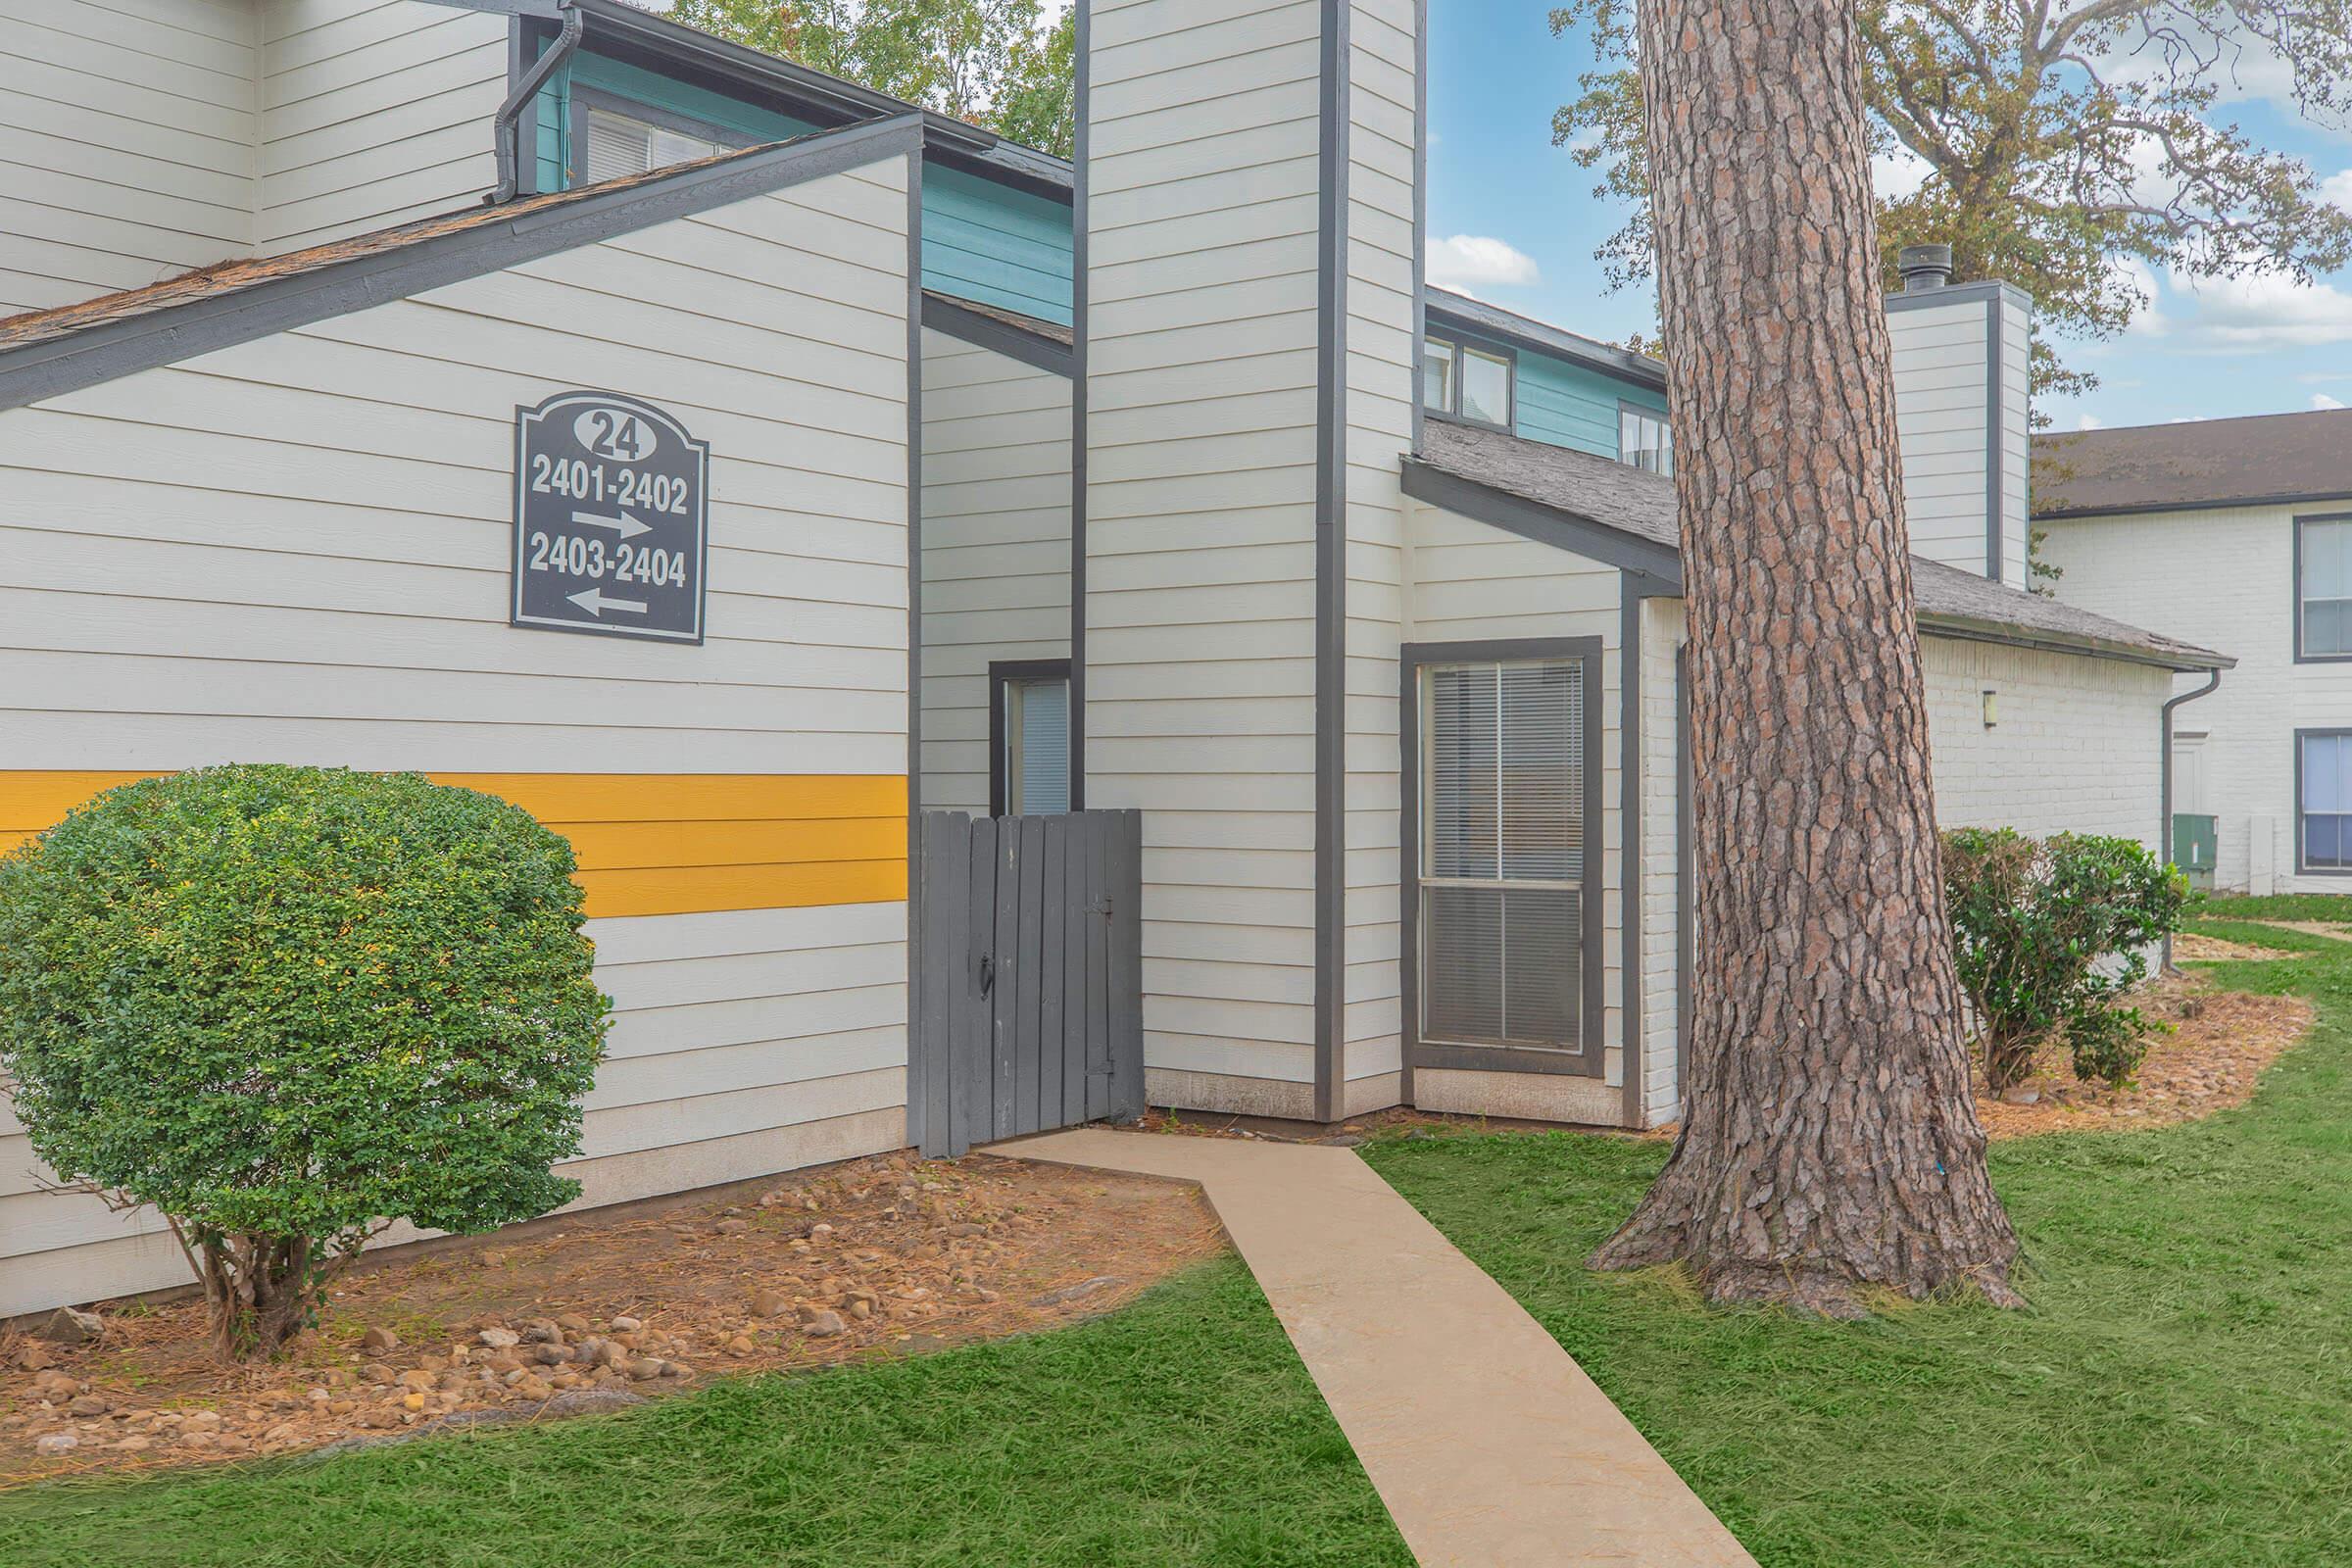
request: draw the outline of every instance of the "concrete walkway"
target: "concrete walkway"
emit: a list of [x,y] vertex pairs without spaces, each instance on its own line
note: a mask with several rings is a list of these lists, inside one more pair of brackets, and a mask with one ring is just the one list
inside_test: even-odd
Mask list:
[[1424,1568],[1561,1568],[1586,1564],[1639,1564],[1645,1568],[1754,1568],[1752,1559],[1629,1422],[1535,1320],[1348,1149],[1083,1128],[994,1147],[990,1153],[1198,1182],[1266,1295],[1399,1529]]

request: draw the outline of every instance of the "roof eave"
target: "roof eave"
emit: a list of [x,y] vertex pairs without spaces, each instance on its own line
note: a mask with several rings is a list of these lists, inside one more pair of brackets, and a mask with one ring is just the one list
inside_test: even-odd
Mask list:
[[2352,507],[2352,489],[2310,492],[2291,492],[2192,499],[2177,499],[2081,507],[2060,507],[2037,510],[2031,514],[2034,522],[2066,521],[2089,518],[2215,511],[2229,511],[2290,506],[2332,505]]
[[[1679,552],[1638,532],[1507,490],[1408,454],[1402,465],[1403,490],[1415,498],[1558,549],[1586,555],[1644,578],[1661,594],[1679,595],[1683,589]],[[1918,623],[1927,634],[2082,657],[2091,657],[2180,671],[2234,668],[2234,658],[2185,645],[2159,648],[1949,612],[1919,612]],[[1532,516],[1540,514],[1554,526],[1533,525]]]
[[1923,634],[1998,644],[2030,650],[2098,658],[2183,672],[2233,668],[2237,662],[2230,656],[2184,646],[2169,651],[1984,618],[1922,611],[1917,617]]

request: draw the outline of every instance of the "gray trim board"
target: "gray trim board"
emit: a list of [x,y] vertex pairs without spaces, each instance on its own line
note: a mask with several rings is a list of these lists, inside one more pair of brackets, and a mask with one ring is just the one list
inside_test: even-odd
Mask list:
[[1318,216],[1315,487],[1315,668],[1314,1118],[1325,1123],[1339,1120],[1344,1103],[1345,970],[1345,670],[1347,516],[1346,429],[1346,290],[1349,107],[1347,77],[1351,0],[1320,0],[1320,113]]
[[[1427,334],[1428,308],[1426,270],[1428,217],[1427,184],[1428,98],[1428,0],[1415,0],[1415,39],[1412,254],[1412,337],[1409,375],[1410,438],[1413,452],[1421,451],[1424,418],[1422,346]],[[1408,1064],[1402,1086],[1402,1102],[1410,1103]]]
[[1597,521],[1493,489],[1409,459],[1402,465],[1401,487],[1407,496],[1521,536],[1652,578],[1667,592],[1678,592],[1682,581],[1679,552],[1672,546],[1646,539]]
[[935,294],[925,294],[921,302],[921,319],[924,326],[1058,376],[1074,377],[1075,349],[1022,330],[995,318]]
[[1642,779],[1641,744],[1642,598],[1631,576],[1621,574],[1620,663],[1621,704],[1620,808],[1621,932],[1621,1112],[1623,1125],[1636,1129],[1643,1126],[1642,960]]
[[[1605,1073],[1603,964],[1602,812],[1602,638],[1585,636],[1401,644],[1399,652],[1399,875],[1400,1063],[1406,1103],[1415,1066],[1600,1077]],[[1580,901],[1582,983],[1578,1053],[1423,1043],[1420,1039],[1420,928],[1421,839],[1420,674],[1431,663],[1581,659],[1584,681],[1586,855]]]
[[1981,280],[1962,284],[1951,284],[1936,288],[1894,292],[1884,297],[1884,307],[1889,312],[1904,312],[1944,307],[1978,301],[2005,300],[2030,313],[2034,304],[2032,296],[2009,282],[1997,280]]
[[2294,862],[2296,875],[2327,878],[2352,877],[2352,867],[2313,867],[2307,864],[2304,825],[2304,742],[2309,738],[2352,736],[2352,727],[2338,726],[2297,727],[2293,732],[2294,830]]
[[675,220],[686,218],[900,154],[920,153],[920,120],[903,116],[787,141],[720,163],[692,167],[609,190],[594,190],[507,218],[489,217],[450,231],[313,267],[0,351],[0,410],[13,408],[430,290]]
[[923,964],[920,867],[924,847],[921,793],[922,622],[922,161],[919,142],[906,149],[906,475],[907,632],[907,836],[910,875],[906,915],[908,936],[906,1143],[921,1148],[927,1136],[926,1074],[933,1066],[915,1045],[924,1038],[921,1018]]
[[1678,829],[1676,856],[1677,894],[1676,946],[1677,970],[1676,1055],[1677,1120],[1683,1119],[1688,1091],[1694,952],[1695,854],[1694,767],[1692,759],[1689,642],[1679,643],[1676,652],[1677,808]]
[[1070,549],[1070,672],[1068,733],[1071,809],[1076,812],[1086,808],[1087,670],[1089,462],[1089,269],[1091,264],[1088,161],[1091,145],[1091,0],[1075,0],[1074,116],[1071,189],[1073,223],[1071,395],[1072,421]]
[[2352,653],[2334,654],[2307,654],[2304,649],[2303,627],[2305,596],[2303,592],[2304,533],[2307,524],[2323,522],[2352,522],[2352,514],[2311,514],[2295,515],[2291,520],[2292,565],[2290,578],[2291,629],[2290,657],[2293,662],[2299,664],[2321,664],[2352,662]]
[[2258,494],[2215,500],[2159,501],[2140,504],[2077,508],[2059,507],[2032,514],[2034,521],[2053,521],[2191,512],[2226,511],[2312,505],[2340,505],[2352,500],[2352,492],[2340,489],[2326,492]]

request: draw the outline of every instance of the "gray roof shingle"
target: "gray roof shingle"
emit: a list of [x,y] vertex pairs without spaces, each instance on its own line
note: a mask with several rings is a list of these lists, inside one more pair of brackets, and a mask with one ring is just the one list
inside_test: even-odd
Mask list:
[[[1422,451],[1404,461],[1589,523],[1679,552],[1678,509],[1674,481],[1610,459],[1473,426],[1432,419],[1425,421]],[[2183,669],[2229,668],[2235,661],[2225,655],[2101,616],[2066,603],[2007,587],[1968,571],[1914,556],[1913,574],[1918,616],[1924,629],[2029,645],[2055,646]]]
[[2040,435],[2034,438],[2034,515],[2048,518],[2266,504],[2294,504],[2352,496],[2352,410],[2333,410]]

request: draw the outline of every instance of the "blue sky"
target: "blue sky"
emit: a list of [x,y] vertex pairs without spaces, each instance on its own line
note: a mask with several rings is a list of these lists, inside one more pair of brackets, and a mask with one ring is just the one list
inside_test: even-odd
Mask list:
[[[1550,113],[1575,93],[1576,76],[1590,66],[1590,46],[1582,36],[1550,36],[1547,6],[1523,0],[1431,0],[1429,206],[1433,279],[1589,335],[1614,339],[1651,327],[1653,307],[1646,291],[1610,294],[1592,250],[1622,220],[1618,210],[1590,194],[1594,178],[1550,142]],[[2270,279],[2183,288],[2169,278],[2151,277],[2156,311],[2120,340],[2067,349],[2069,361],[2099,375],[2103,384],[2084,398],[2050,405],[2053,428],[2159,423],[2174,419],[2299,411],[2352,403],[2352,271],[2308,289]],[[2334,179],[2338,200],[2352,208],[2352,131],[2301,122],[2289,107],[2262,96],[2268,73],[2246,75],[2247,95],[2224,111]]]

